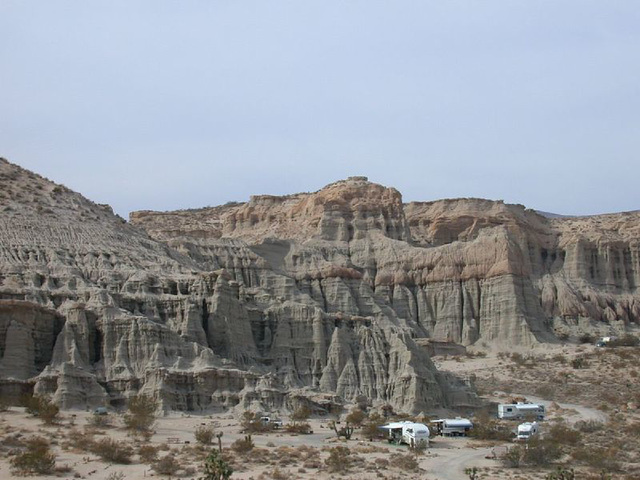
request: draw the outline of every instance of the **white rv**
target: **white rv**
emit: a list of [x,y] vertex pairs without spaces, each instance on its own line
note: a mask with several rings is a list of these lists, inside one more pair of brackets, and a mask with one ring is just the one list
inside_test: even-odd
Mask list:
[[388,431],[388,441],[391,443],[404,443],[413,448],[421,442],[425,442],[428,447],[429,443],[430,432],[428,427],[424,424],[405,421],[400,422],[395,422],[385,425],[379,428]]
[[545,415],[545,405],[528,403],[519,403],[515,404],[498,404],[498,418],[505,419],[517,419],[529,416],[533,416],[539,420],[543,420]]
[[473,427],[472,421],[464,418],[456,418],[454,419],[441,419],[432,421],[435,427],[436,434],[446,436],[466,436]]
[[521,440],[526,441],[535,435],[539,434],[539,426],[537,422],[526,422],[519,425],[517,429],[517,440]]

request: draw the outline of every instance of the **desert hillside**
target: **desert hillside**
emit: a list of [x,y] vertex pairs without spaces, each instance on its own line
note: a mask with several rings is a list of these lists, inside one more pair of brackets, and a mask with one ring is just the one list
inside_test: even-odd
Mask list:
[[356,176],[314,192],[282,196],[254,196],[247,202],[195,210],[131,213],[130,224],[79,194],[1,159],[0,172],[0,386],[4,395],[16,397],[27,391],[50,395],[64,408],[123,403],[136,392],[152,393],[167,408],[186,410],[243,408],[292,410],[304,403],[321,413],[337,403],[363,401],[408,412],[475,407],[478,401],[464,383],[436,370],[429,356],[441,342],[494,350],[522,349],[591,334],[619,333],[636,328],[640,318],[639,212],[580,218],[548,218],[519,206],[475,198],[404,204],[400,192]]

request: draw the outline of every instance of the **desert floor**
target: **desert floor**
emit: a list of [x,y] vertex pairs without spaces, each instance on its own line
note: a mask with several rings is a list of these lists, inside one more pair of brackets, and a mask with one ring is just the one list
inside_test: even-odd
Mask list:
[[[139,457],[140,446],[156,448],[159,458],[171,455],[179,464],[179,470],[171,477],[188,479],[201,477],[204,455],[218,445],[202,446],[195,441],[194,432],[197,427],[208,426],[223,434],[221,438],[223,450],[234,470],[233,479],[288,479],[361,478],[465,480],[470,478],[464,469],[477,467],[479,479],[543,479],[556,468],[555,464],[537,468],[506,468],[497,458],[514,444],[506,441],[490,441],[471,438],[433,438],[427,452],[413,456],[406,446],[389,445],[385,440],[368,441],[356,431],[351,440],[338,439],[325,418],[311,418],[312,434],[298,435],[279,431],[251,435],[255,447],[247,452],[234,451],[232,444],[243,437],[239,413],[195,414],[172,413],[157,419],[154,433],[148,442],[128,436],[119,414],[109,413],[110,426],[98,428],[89,425],[93,414],[83,411],[63,411],[57,424],[46,426],[38,418],[27,415],[22,407],[12,407],[0,414],[0,479],[17,478],[8,461],[23,447],[22,441],[35,435],[47,438],[56,457],[57,470],[53,476],[33,478],[79,478],[97,480],[141,479],[152,476],[161,477],[152,467],[152,463]],[[576,468],[581,479],[602,478],[623,479],[640,478],[640,441],[636,427],[640,425],[638,367],[638,349],[622,347],[606,351],[590,346],[570,346],[542,347],[518,354],[481,353],[452,357],[433,357],[438,368],[473,380],[487,406],[487,413],[495,418],[495,403],[506,402],[515,397],[524,397],[529,401],[545,403],[549,412],[542,429],[560,419],[570,427],[586,422],[598,424],[597,444],[591,445],[592,437],[583,433],[579,444],[570,448],[604,448],[617,459],[615,465],[575,461],[579,453],[567,453],[562,460],[564,464]],[[112,438],[132,448],[131,464],[108,463],[83,449],[83,443],[101,439]],[[343,445],[350,450],[343,473],[330,472],[325,462],[331,448]],[[603,469],[610,477],[600,476]]]

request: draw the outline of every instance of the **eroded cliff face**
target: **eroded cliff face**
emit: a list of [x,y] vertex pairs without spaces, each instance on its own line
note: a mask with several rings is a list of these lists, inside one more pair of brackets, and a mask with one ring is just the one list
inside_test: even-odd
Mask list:
[[[435,370],[424,348],[414,343],[412,329],[371,302],[370,314],[362,315],[351,288],[366,288],[358,271],[348,266],[349,243],[363,238],[361,224],[384,230],[384,237],[402,242],[408,238],[399,193],[361,180],[349,184],[349,193],[342,196],[335,186],[322,194],[327,197],[319,201],[304,197],[299,204],[283,198],[276,201],[296,208],[282,209],[276,221],[268,213],[274,200],[257,197],[247,204],[213,210],[232,213],[234,219],[221,225],[216,214],[202,223],[190,220],[190,226],[167,233],[159,228],[156,240],[113,214],[108,207],[96,205],[76,193],[0,159],[0,388],[3,394],[17,395],[31,388],[37,393],[51,395],[63,408],[108,404],[121,405],[133,393],[144,392],[157,396],[166,408],[193,409],[228,408],[291,409],[303,401],[317,408],[366,397],[372,404],[392,404],[397,410],[414,411],[474,402],[474,397],[463,389],[462,397],[449,394],[447,383]],[[293,228],[299,238],[317,237],[325,250],[300,248],[301,261],[294,276],[291,254],[299,248],[282,233]],[[258,242],[226,234],[232,223],[253,233]],[[295,223],[312,217],[303,230]],[[263,237],[276,235],[284,237],[264,242]]]
[[399,410],[417,412],[439,407],[474,406],[474,396],[435,370],[424,345],[427,340],[524,349],[538,342],[557,341],[555,333],[623,330],[638,323],[638,219],[637,213],[579,219],[548,219],[522,207],[473,198],[403,205],[399,192],[357,177],[331,184],[318,192],[279,197],[255,195],[249,202],[189,211],[131,213],[130,224],[75,193],[0,159],[1,200],[0,225],[0,387],[12,393],[31,383],[37,392],[52,394],[63,407],[118,403],[140,390],[158,396],[167,408],[196,409],[223,407],[274,409],[294,407],[304,400],[321,409],[332,402],[367,399],[373,404],[390,404]]
[[479,199],[458,199],[402,204],[399,192],[356,177],[327,186],[318,192],[280,197],[254,197],[247,203],[192,211],[131,213],[131,222],[209,268],[226,268],[243,287],[270,291],[272,295],[288,299],[310,297],[323,312],[385,318],[394,325],[409,329],[414,336],[469,345],[518,346],[557,341],[556,335],[621,333],[640,322],[638,284],[639,264],[640,213],[635,212],[579,218],[548,218],[519,205]]

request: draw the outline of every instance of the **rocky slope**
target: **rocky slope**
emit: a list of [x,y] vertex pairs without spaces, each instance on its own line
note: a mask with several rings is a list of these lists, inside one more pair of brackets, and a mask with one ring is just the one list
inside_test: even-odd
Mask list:
[[[419,411],[441,406],[472,405],[475,401],[464,385],[456,385],[435,370],[425,348],[415,343],[412,327],[374,304],[359,309],[348,289],[360,285],[361,274],[352,268],[335,266],[332,259],[343,257],[349,239],[332,240],[339,235],[348,235],[349,228],[336,212],[335,221],[324,224],[326,255],[314,251],[303,261],[318,265],[308,269],[301,263],[295,276],[284,270],[289,243],[278,240],[250,242],[216,233],[212,242],[208,235],[216,227],[215,214],[204,226],[193,220],[188,232],[171,233],[195,240],[161,242],[114,215],[108,207],[96,205],[76,193],[0,159],[0,394],[14,396],[30,391],[50,395],[65,408],[107,404],[122,405],[127,397],[140,391],[156,395],[167,408],[190,409],[225,408],[292,409],[302,401],[321,411],[336,402],[366,400],[374,404],[390,404],[398,410]],[[381,208],[401,240],[407,235],[398,194],[376,186],[377,191],[396,202]],[[268,208],[269,201],[255,210],[234,211],[236,225],[256,225],[255,215]],[[280,218],[282,225],[265,216],[261,235],[279,235],[288,228],[285,216]],[[355,196],[342,206],[343,213],[362,200]],[[307,204],[310,214],[324,208],[322,203]],[[305,210],[282,215],[305,217]]]
[[196,210],[132,213],[129,224],[79,195],[5,161],[0,161],[0,388],[15,395],[32,384],[37,392],[50,393],[64,406],[121,402],[132,393],[142,391],[157,395],[167,407],[189,409],[220,407],[291,408],[303,400],[321,409],[333,402],[363,400],[412,412],[439,407],[473,406],[475,400],[464,387],[434,370],[426,344],[435,341],[506,348],[525,348],[538,342],[558,342],[557,335],[619,331],[635,327],[640,319],[639,213],[582,218],[546,218],[521,206],[471,198],[404,204],[398,191],[355,177],[329,185],[318,192],[281,196],[253,196],[249,202]]

